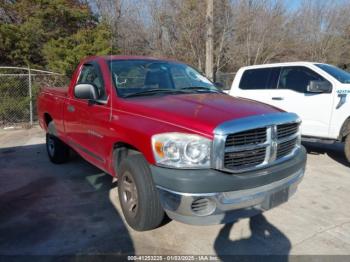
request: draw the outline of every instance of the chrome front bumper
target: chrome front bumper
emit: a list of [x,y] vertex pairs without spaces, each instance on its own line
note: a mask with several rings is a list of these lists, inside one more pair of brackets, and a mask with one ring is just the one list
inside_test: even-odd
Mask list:
[[224,223],[230,222],[245,217],[250,217],[279,205],[287,201],[295,192],[299,183],[302,179],[304,174],[304,168],[303,168],[291,175],[282,179],[266,185],[254,188],[236,191],[213,193],[194,193],[196,194],[176,192],[169,190],[160,186],[157,186],[163,207],[170,218],[189,224],[197,224],[201,225]]

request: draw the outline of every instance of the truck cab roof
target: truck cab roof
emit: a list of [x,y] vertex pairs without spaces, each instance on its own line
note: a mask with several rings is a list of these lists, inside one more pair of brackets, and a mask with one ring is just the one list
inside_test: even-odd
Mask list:
[[277,63],[273,63],[257,65],[253,65],[249,66],[241,67],[241,70],[254,69],[272,67],[278,67],[295,66],[305,66],[310,67],[308,66],[313,66],[316,64],[325,64],[323,63],[315,62],[301,61],[297,61],[295,62],[291,62]]
[[103,60],[107,61],[116,60],[148,60],[163,61],[167,61],[176,62],[180,63],[180,62],[174,59],[171,59],[159,57],[142,56],[130,55],[105,55],[103,56],[91,56],[84,59],[84,62],[102,59]]

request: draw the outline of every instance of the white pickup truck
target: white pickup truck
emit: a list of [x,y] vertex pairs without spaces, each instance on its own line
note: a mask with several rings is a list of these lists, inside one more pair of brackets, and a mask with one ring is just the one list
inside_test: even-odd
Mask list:
[[271,105],[289,112],[293,112],[298,114],[302,120],[301,132],[304,141],[331,143],[338,141],[345,143],[345,156],[350,163],[350,73],[328,64],[305,62],[292,62],[288,63],[268,64],[243,67],[237,72],[229,93],[230,95],[255,100]]

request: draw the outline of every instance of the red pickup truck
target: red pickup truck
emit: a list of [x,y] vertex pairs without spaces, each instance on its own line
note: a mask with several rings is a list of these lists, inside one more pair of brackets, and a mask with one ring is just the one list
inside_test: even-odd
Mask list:
[[170,218],[191,224],[202,224],[225,223],[241,217],[249,217],[287,201],[295,191],[304,174],[306,158],[305,149],[300,145],[299,117],[264,104],[244,99],[237,99],[223,93],[210,81],[193,68],[180,62],[146,57],[124,56],[89,57],[79,64],[68,88],[43,88],[38,99],[38,113],[41,127],[47,131],[46,140],[48,155],[52,162],[58,164],[68,161],[71,148],[89,162],[118,179],[118,195],[126,221],[133,228],[140,231],[152,229],[160,225],[166,213]]

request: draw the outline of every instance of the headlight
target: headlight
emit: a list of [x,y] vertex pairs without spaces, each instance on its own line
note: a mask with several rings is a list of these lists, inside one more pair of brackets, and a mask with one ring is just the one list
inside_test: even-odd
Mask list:
[[164,133],[152,136],[152,145],[154,154],[157,164],[164,166],[176,168],[210,168],[210,156],[211,140],[201,136],[192,134],[176,133]]

